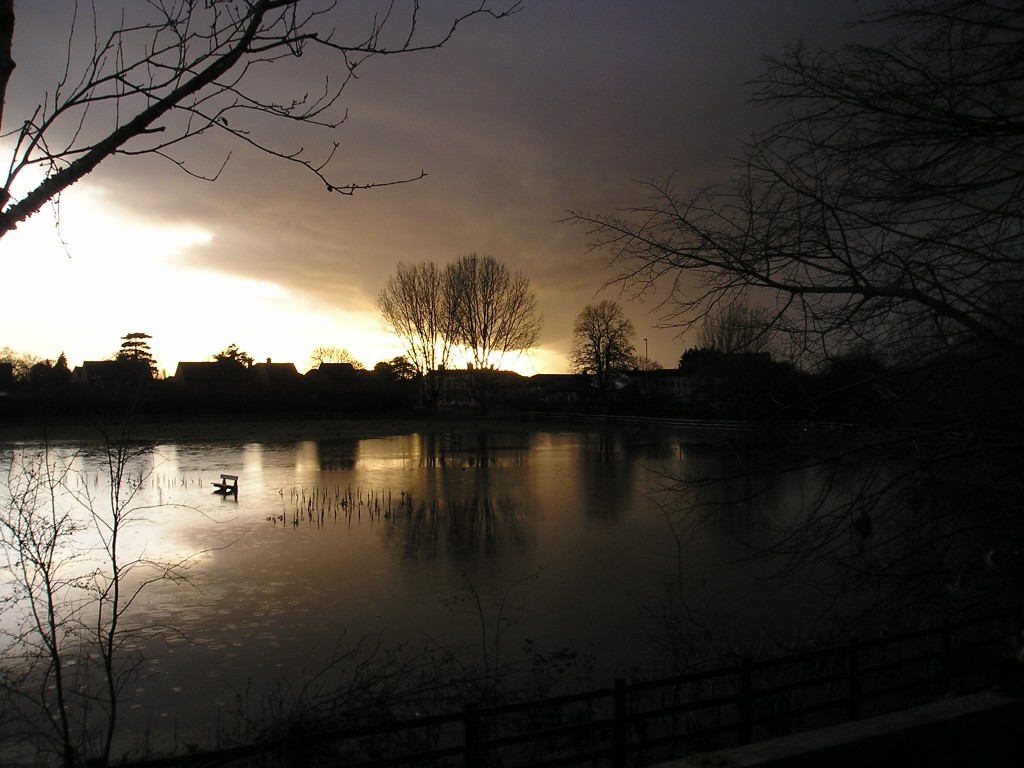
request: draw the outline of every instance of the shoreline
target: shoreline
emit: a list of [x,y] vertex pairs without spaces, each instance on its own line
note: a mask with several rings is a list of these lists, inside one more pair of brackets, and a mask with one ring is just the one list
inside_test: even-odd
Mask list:
[[[256,414],[241,416],[220,415],[202,416],[146,417],[125,425],[128,441],[236,441],[241,440],[284,441],[357,437],[370,438],[420,431],[439,431],[473,428],[487,429],[526,430],[557,425],[561,429],[576,429],[594,426],[584,423],[574,425],[563,416],[541,421],[535,417],[520,420],[479,412],[453,412],[406,411],[389,413],[316,415],[277,415]],[[45,420],[27,418],[0,423],[0,445],[23,442],[104,442],[104,425],[99,420],[71,419]],[[122,434],[122,424],[109,424],[107,429],[115,435]]]

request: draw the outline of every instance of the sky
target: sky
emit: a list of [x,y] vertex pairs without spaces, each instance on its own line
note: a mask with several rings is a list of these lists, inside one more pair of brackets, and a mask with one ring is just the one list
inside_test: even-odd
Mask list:
[[[610,214],[645,200],[641,182],[672,177],[683,191],[726,182],[742,142],[767,123],[766,112],[750,103],[750,80],[763,71],[763,58],[801,40],[812,48],[837,45],[864,9],[856,0],[524,0],[522,11],[505,20],[474,19],[440,50],[371,60],[342,95],[346,121],[333,131],[272,123],[258,124],[260,139],[280,149],[323,149],[338,141],[334,172],[356,183],[427,175],[419,181],[346,195],[331,194],[306,171],[213,133],[200,137],[184,151],[192,169],[211,175],[231,156],[216,182],[204,182],[153,156],[113,157],[63,195],[58,209],[47,208],[0,241],[0,347],[53,360],[63,351],[72,365],[113,356],[127,332],[147,332],[159,368],[170,376],[179,361],[206,360],[233,343],[259,361],[292,362],[304,372],[316,346],[343,347],[368,367],[403,353],[401,343],[384,329],[375,307],[376,296],[399,262],[450,261],[465,253],[489,254],[530,277],[544,321],[538,347],[504,365],[525,374],[566,372],[575,316],[587,305],[605,299],[619,300],[636,327],[636,351],[669,368],[695,340],[659,323],[656,299],[639,302],[608,283],[617,275],[606,254],[589,250],[586,230],[563,221],[571,210]],[[64,60],[70,4],[64,0],[18,0],[16,7],[15,72],[7,94],[4,132],[21,123],[52,89]],[[267,87],[297,95],[321,87],[333,64],[311,54],[265,74]],[[359,29],[375,0],[351,0],[337,23]],[[466,0],[422,0],[430,22],[466,7]],[[0,142],[4,167],[10,150]]]

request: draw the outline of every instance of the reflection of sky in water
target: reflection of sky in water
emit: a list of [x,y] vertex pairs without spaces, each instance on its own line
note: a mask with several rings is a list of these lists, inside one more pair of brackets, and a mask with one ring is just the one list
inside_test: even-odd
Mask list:
[[[140,522],[130,530],[129,549],[167,560],[192,555],[189,586],[158,584],[148,592],[137,618],[176,628],[168,643],[147,647],[147,670],[134,687],[146,718],[176,718],[181,730],[208,728],[217,707],[231,708],[237,690],[267,690],[285,678],[294,682],[322,666],[338,644],[380,631],[388,642],[465,643],[479,637],[477,617],[445,608],[444,600],[466,595],[471,582],[492,615],[506,590],[523,577],[540,572],[510,593],[508,614],[514,621],[506,647],[513,655],[525,638],[533,639],[541,650],[594,649],[608,674],[645,662],[649,644],[638,626],[638,606],[657,602],[661,580],[676,573],[676,543],[668,524],[678,499],[665,496],[666,474],[681,475],[709,457],[692,457],[679,437],[663,433],[458,431],[398,435],[384,438],[258,443],[186,442],[160,445],[138,459]],[[683,574],[687,584],[703,584],[710,601],[756,618],[769,614],[774,601],[735,567],[723,570],[719,564],[739,555],[726,523],[685,526]],[[91,493],[100,494],[98,453],[76,458]],[[210,493],[221,472],[240,475],[238,499]],[[800,482],[779,487],[774,503],[787,504]],[[764,524],[757,515],[736,526]]]

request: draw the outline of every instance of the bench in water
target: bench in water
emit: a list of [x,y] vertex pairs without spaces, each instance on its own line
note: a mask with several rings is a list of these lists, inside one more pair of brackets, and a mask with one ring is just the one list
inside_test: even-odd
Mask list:
[[224,495],[232,495],[237,496],[238,490],[238,475],[221,474],[221,482],[213,482],[216,489],[213,493]]

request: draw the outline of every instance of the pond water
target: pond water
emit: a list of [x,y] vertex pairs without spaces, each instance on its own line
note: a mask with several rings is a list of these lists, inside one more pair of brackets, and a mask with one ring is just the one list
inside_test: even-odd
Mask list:
[[[596,685],[637,668],[660,669],[664,644],[655,617],[663,614],[667,585],[698,606],[716,611],[736,636],[754,637],[759,627],[788,632],[813,613],[745,566],[737,532],[749,541],[797,515],[818,483],[810,473],[780,477],[755,502],[749,488],[719,484],[709,491],[707,509],[682,496],[672,478],[721,471],[731,456],[681,432],[609,430],[522,431],[511,429],[420,432],[362,439],[190,441],[156,443],[132,460],[134,522],[122,543],[125,553],[169,561],[189,556],[189,584],[157,583],[146,590],[130,614],[132,621],[169,626],[173,632],[141,649],[146,660],[129,690],[130,727],[206,739],[243,697],[261,698],[276,687],[298,685],[326,665],[334,652],[370,635],[386,644],[464,645],[512,660],[528,638],[543,653],[569,647],[594,659]],[[103,452],[61,445],[52,450],[74,458],[78,493],[87,492],[102,506]],[[237,498],[211,493],[221,471],[240,476]],[[41,444],[6,445],[4,462],[20,451],[41,451]],[[700,525],[680,525],[681,509],[705,518]],[[750,498],[727,512],[719,502]]]

